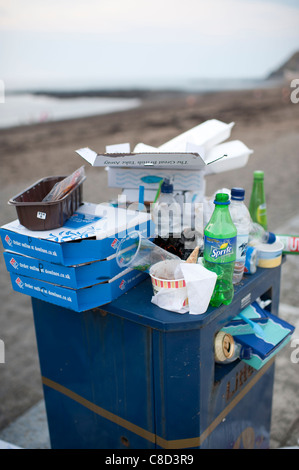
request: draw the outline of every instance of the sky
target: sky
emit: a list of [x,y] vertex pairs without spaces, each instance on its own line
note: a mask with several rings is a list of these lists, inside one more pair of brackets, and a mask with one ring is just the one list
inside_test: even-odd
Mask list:
[[169,83],[181,80],[194,80],[206,78],[264,78],[299,49],[299,0],[83,0],[0,0],[0,78],[7,88],[63,87],[67,88],[132,85],[147,83]]

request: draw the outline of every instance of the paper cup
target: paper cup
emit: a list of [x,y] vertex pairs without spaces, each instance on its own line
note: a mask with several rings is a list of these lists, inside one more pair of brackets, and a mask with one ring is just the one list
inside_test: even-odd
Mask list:
[[[186,284],[184,278],[178,279],[173,279],[174,275],[175,268],[178,266],[178,262],[175,260],[164,260],[166,261],[161,261],[152,266],[149,271],[152,283],[154,295],[157,295],[161,289],[165,289],[169,290],[169,295],[171,295],[175,292],[179,292],[185,296],[185,300],[183,304],[184,307],[188,305],[188,300]],[[169,279],[165,278],[165,275],[170,278]]]
[[283,243],[278,239],[275,243],[271,244],[261,244],[256,247],[258,254],[258,266],[264,268],[273,268],[279,266],[281,263],[282,257]]

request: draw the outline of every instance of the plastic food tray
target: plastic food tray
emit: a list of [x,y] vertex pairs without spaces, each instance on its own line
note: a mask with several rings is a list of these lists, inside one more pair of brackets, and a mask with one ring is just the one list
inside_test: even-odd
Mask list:
[[49,192],[55,184],[65,178],[65,176],[51,176],[38,181],[21,193],[10,199],[8,203],[15,206],[20,224],[31,230],[36,231],[53,229],[63,226],[65,222],[75,211],[82,203],[82,186],[83,180],[63,197],[57,201],[47,202],[42,202],[43,199]]

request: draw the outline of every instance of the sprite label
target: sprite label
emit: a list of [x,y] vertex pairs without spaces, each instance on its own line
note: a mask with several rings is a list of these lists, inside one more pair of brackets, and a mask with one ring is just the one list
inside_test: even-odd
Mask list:
[[236,237],[226,238],[215,238],[205,235],[204,242],[204,259],[209,262],[216,263],[228,263],[236,261]]
[[257,221],[260,225],[265,226],[263,225],[267,223],[267,210],[265,202],[257,207],[257,211],[256,215]]

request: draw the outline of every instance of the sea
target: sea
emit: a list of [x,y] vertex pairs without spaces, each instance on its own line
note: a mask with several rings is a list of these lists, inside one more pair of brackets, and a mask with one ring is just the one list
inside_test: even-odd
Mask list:
[[115,112],[120,111],[124,111],[141,105],[141,100],[137,98],[114,98],[98,97],[94,98],[90,97],[61,98],[45,95],[38,95],[27,93],[10,94],[6,95],[4,103],[0,103],[0,128],[6,128],[52,121],[59,121]]
[[[92,91],[97,91],[96,87],[86,84],[73,90],[57,86],[44,87],[44,91],[31,89],[24,90],[16,89],[2,90],[0,98],[0,128],[8,128],[45,122],[66,120],[124,111],[138,107],[142,104],[142,96],[141,91],[170,91],[203,93],[212,91],[237,90],[267,86],[265,81],[260,79],[202,79],[198,80],[189,80],[155,81],[139,83],[129,83],[122,85],[100,84],[101,96],[87,96]],[[115,96],[107,96],[118,90]]]

